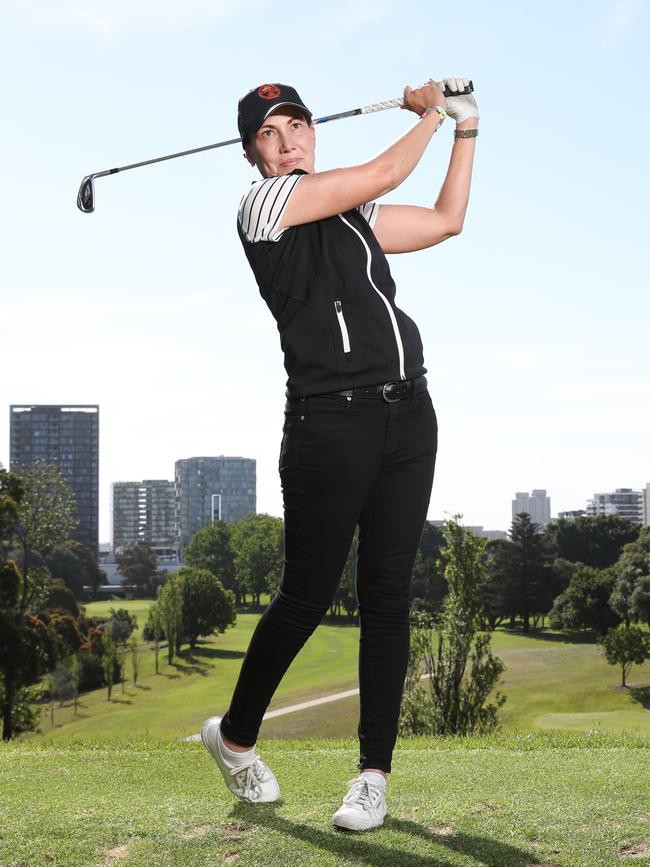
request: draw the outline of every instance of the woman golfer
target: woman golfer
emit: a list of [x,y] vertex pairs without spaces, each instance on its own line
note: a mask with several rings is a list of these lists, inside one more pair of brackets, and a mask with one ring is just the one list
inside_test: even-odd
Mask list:
[[[238,124],[247,159],[262,175],[243,197],[238,214],[238,232],[261,293],[277,323],[288,376],[286,409],[279,465],[284,500],[285,562],[279,589],[254,631],[227,714],[205,721],[201,736],[232,792],[244,801],[259,803],[280,800],[280,790],[273,772],[256,756],[255,745],[264,713],[286,670],[331,605],[357,526],[359,530],[356,587],[360,624],[359,672],[360,694],[360,775],[353,780],[333,820],[335,827],[362,831],[381,825],[386,813],[385,791],[396,735],[409,649],[409,582],[430,498],[437,444],[437,423],[426,383],[421,341],[416,325],[395,303],[395,287],[385,254],[415,251],[438,244],[461,231],[468,202],[479,115],[474,97],[460,93],[468,81],[453,78],[404,90],[404,107],[420,117],[407,133],[380,154],[362,165],[315,172],[315,132],[309,111],[293,87],[264,83],[239,101]],[[374,201],[400,185],[415,167],[447,115],[457,122],[448,171],[434,206],[380,205]],[[422,279],[436,292],[435,274],[423,272]],[[444,98],[441,87],[460,95]]]

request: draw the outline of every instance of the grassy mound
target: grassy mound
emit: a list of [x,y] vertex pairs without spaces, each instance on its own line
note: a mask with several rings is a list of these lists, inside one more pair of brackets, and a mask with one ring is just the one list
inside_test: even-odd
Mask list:
[[252,806],[239,803],[227,791],[216,768],[201,745],[142,741],[39,743],[25,742],[0,746],[0,865],[30,865],[173,867],[223,864],[260,865],[389,865],[393,867],[471,865],[502,867],[538,864],[584,867],[650,863],[650,740],[637,736],[611,736],[598,731],[588,734],[536,733],[495,735],[488,738],[400,740],[389,782],[389,816],[383,828],[359,836],[334,831],[330,819],[356,770],[357,746],[353,740],[264,741],[259,750],[278,775],[284,799],[279,805]]

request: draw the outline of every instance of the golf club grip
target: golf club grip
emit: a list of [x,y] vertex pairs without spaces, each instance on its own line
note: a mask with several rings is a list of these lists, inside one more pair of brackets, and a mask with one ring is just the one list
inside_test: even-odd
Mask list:
[[469,94],[473,92],[474,89],[472,80],[470,80],[467,86],[461,91],[452,91],[447,87],[443,90],[443,94],[446,98]]
[[[330,121],[364,114],[368,114],[383,111],[387,109],[398,107],[404,108],[404,98],[396,98],[354,109],[350,111],[324,117],[320,118],[314,118],[311,123],[315,124],[324,123]],[[471,79],[463,91],[451,91],[446,86],[442,94],[447,98],[470,94],[474,89]]]

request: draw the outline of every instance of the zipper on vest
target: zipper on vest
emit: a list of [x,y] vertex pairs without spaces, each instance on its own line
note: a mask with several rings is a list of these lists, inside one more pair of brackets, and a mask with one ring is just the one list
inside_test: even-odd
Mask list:
[[351,352],[349,336],[346,323],[342,311],[342,305],[340,300],[336,300],[334,303],[343,343],[343,348],[345,354]]
[[365,249],[367,258],[367,276],[371,286],[382,300],[386,307],[391,322],[397,346],[399,366],[399,371],[400,379],[406,379],[404,368],[404,349],[396,318],[389,301],[377,287],[372,279],[371,272],[371,266],[372,258],[370,249],[363,235],[341,214],[339,214],[340,219],[359,237]]

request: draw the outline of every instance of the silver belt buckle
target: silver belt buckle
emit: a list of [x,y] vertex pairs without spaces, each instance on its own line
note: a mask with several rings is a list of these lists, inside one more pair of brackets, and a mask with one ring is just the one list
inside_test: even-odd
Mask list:
[[382,390],[382,397],[385,402],[389,403],[398,402],[401,398],[400,396],[394,397],[390,397],[387,395],[386,388],[393,386],[401,384],[397,382],[388,382],[383,385]]

